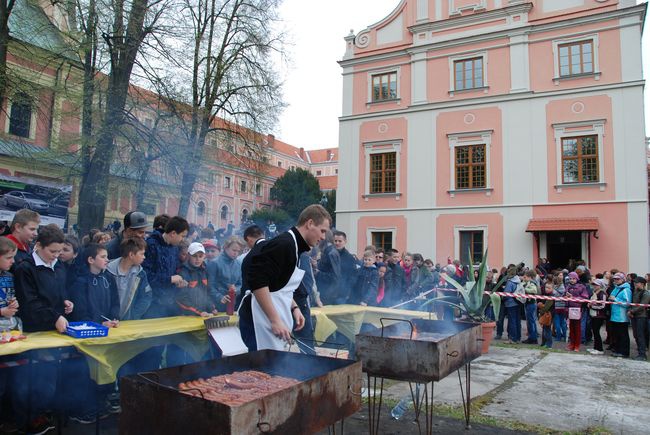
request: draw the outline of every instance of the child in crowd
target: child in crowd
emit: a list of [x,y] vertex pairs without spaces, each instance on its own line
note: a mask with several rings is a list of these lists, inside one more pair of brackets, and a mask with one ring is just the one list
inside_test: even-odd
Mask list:
[[[0,237],[0,333],[7,331],[21,328],[19,320],[16,316],[19,306],[15,296],[15,292],[12,274],[9,271],[14,263],[14,259],[17,249],[13,241],[5,237]],[[8,368],[0,368],[0,403],[4,403],[4,396],[12,370]],[[0,425],[7,416],[4,411],[4,407],[0,406]],[[0,357],[0,364],[14,358],[8,357]]]
[[377,300],[377,293],[379,278],[377,268],[375,265],[375,252],[368,250],[364,252],[363,259],[363,266],[357,270],[357,276],[356,281],[351,290],[348,300],[348,304],[358,304],[363,306],[374,305],[373,302]]
[[79,273],[79,264],[76,260],[79,253],[80,245],[79,240],[74,235],[69,235],[65,237],[63,248],[59,257],[59,261],[66,267],[67,287],[70,288],[76,279]]
[[[33,253],[20,263],[15,265],[14,280],[24,330],[28,332],[43,331],[55,329],[61,333],[65,332],[69,321],[64,317],[73,313],[74,305],[68,298],[65,267],[57,260],[64,246],[65,236],[59,227],[53,223],[40,228]],[[12,379],[15,418],[20,428],[26,425],[28,433],[42,433],[54,427],[51,421],[45,416],[44,411],[53,409],[58,375],[57,364],[53,362],[41,362],[30,367],[26,366],[17,367],[17,373]],[[37,417],[27,424],[27,410]],[[20,228],[25,229],[33,221],[29,221]],[[52,355],[55,362],[59,356]]]
[[101,246],[105,246],[110,242],[112,238],[110,234],[108,233],[103,232],[99,231],[99,232],[95,233],[93,237],[92,238],[92,243],[97,244]]
[[40,222],[40,216],[37,212],[27,209],[21,209],[16,212],[10,227],[11,235],[5,236],[17,245],[17,252],[15,258],[14,268],[20,263],[30,257],[30,245],[36,236]]
[[373,306],[383,306],[382,302],[385,296],[385,277],[387,270],[387,266],[382,262],[376,262],[375,265],[378,271],[378,277],[377,296],[375,300],[376,302],[371,305]]
[[106,271],[108,264],[108,254],[105,247],[95,243],[91,243],[84,250],[85,261],[88,266],[88,273],[80,276],[76,279],[70,291],[71,297],[76,307],[71,317],[76,321],[89,321],[100,323],[109,328],[117,327],[119,323],[120,301],[115,281],[112,275]]
[[189,258],[181,267],[180,275],[188,282],[188,286],[180,290],[177,295],[176,302],[180,308],[183,315],[198,315],[202,317],[208,317],[212,314],[217,314],[214,303],[210,297],[208,283],[208,277],[204,261],[206,256],[204,246],[200,243],[194,242],[189,245],[188,250]]
[[[569,343],[566,350],[578,352],[580,351],[581,336],[581,315],[582,303],[569,301]],[[579,275],[575,272],[568,273],[569,283],[566,289],[569,297],[583,299],[588,299],[589,295],[587,290],[583,284],[579,282]],[[572,309],[578,313],[576,318],[570,314]]]
[[[538,344],[537,317],[537,312],[536,299],[532,298],[526,298],[525,305],[526,320],[528,337],[523,343],[530,344]],[[522,283],[526,295],[531,296],[537,295],[539,291],[536,281],[537,273],[533,270],[527,270],[522,278],[523,282]]]
[[[555,339],[558,341],[565,341],[567,336],[567,327],[568,305],[566,301],[556,301],[554,305],[553,322],[555,333]],[[566,292],[563,277],[561,272],[560,272],[554,276],[552,280],[553,286],[553,297],[564,297]]]
[[[554,300],[546,300],[548,301],[536,303],[539,310],[539,321],[542,328],[542,339],[541,346],[544,346],[548,348],[552,348],[553,342],[552,331],[551,327],[552,323]],[[553,284],[549,279],[544,286],[544,296],[553,296]]]
[[184,264],[188,261],[190,254],[189,256],[188,250],[190,243],[187,239],[185,239],[180,242],[178,246],[179,254],[179,263],[177,271],[179,275],[183,265]]
[[[109,261],[106,247],[92,242],[84,250],[83,254],[88,273],[79,275],[70,290],[70,294],[75,305],[75,309],[71,316],[73,321],[89,321],[101,324],[109,328],[119,327],[119,319],[120,303],[116,284],[112,275],[106,271]],[[69,409],[74,409],[75,413],[70,416],[71,420],[83,424],[93,424],[98,417],[96,403],[104,403],[109,387],[103,386],[99,393],[101,401],[97,399],[97,388],[90,378],[87,364],[82,360],[74,359],[65,364],[64,371],[75,377],[75,385],[63,385],[64,396]]]
[[204,239],[202,243],[206,252],[206,257],[205,262],[211,262],[216,260],[219,255],[221,251],[219,246],[214,240],[210,239]]
[[594,345],[593,349],[587,349],[588,352],[592,354],[601,355],[604,353],[602,339],[600,334],[600,330],[606,319],[606,304],[602,302],[606,301],[607,297],[606,291],[608,284],[603,278],[599,279],[595,279],[592,283],[593,293],[590,298],[593,302],[588,303],[589,313],[591,317],[591,326],[594,339]]
[[120,306],[118,318],[121,320],[137,320],[142,319],[149,308],[152,298],[152,290],[150,286],[145,272],[141,265],[145,258],[146,244],[144,240],[138,237],[123,239],[120,245],[120,257],[112,261],[108,264],[107,270],[112,276],[116,283]]

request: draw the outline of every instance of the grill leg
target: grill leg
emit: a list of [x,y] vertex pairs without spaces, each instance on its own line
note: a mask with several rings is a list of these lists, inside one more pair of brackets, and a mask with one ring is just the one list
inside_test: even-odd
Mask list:
[[[378,402],[376,397],[377,389],[377,377],[372,377],[368,373],[368,401],[369,423],[369,435],[375,435],[379,433],[379,424],[383,395],[383,388],[384,378],[380,378],[379,394],[379,398]],[[370,387],[372,381],[372,389]],[[371,397],[371,390],[373,395]]]
[[470,414],[471,410],[470,407],[471,401],[470,394],[470,390],[471,368],[470,363],[465,364],[465,388],[463,385],[461,378],[460,369],[457,371],[458,375],[462,401],[463,405],[465,419],[466,425],[466,429],[470,429]]

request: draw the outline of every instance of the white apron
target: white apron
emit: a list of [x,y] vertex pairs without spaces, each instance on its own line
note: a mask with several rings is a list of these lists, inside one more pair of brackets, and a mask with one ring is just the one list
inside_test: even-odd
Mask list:
[[[293,238],[296,249],[296,266],[289,280],[285,286],[279,290],[270,293],[272,302],[280,318],[291,331],[293,328],[293,318],[291,308],[294,291],[299,287],[305,272],[298,267],[299,263],[298,258],[298,250],[296,238],[292,231],[289,231]],[[258,350],[268,349],[279,350],[281,351],[286,350],[286,341],[274,335],[271,328],[271,323],[254,296],[251,300],[251,307],[257,346]]]

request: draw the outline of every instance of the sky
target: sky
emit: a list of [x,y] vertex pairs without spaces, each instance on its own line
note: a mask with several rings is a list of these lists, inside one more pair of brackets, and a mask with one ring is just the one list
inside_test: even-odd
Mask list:
[[[291,60],[285,71],[284,99],[288,106],[280,117],[278,126],[274,132],[277,138],[291,145],[308,149],[338,147],[338,118],[341,114],[342,86],[341,69],[337,62],[341,59],[345,51],[344,37],[353,29],[355,34],[387,16],[399,4],[401,0],[330,0],[326,1],[304,0],[284,0],[280,10],[280,15],[288,32],[291,45],[287,47]],[[650,71],[650,19],[643,37],[643,61],[644,71]],[[646,109],[646,135],[650,135],[650,92],[646,91],[645,99]]]

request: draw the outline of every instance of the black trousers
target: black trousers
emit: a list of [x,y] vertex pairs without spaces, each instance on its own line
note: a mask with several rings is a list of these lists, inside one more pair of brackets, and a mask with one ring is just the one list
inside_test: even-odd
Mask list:
[[593,335],[594,345],[594,349],[599,351],[603,351],[603,343],[600,332],[602,326],[605,320],[604,318],[591,317],[591,328]]
[[[314,348],[315,344],[314,339],[314,327],[312,321],[310,307],[308,299],[308,296],[294,296],[294,300],[299,308],[305,320],[304,327],[298,331],[292,331],[295,337],[300,340],[304,340],[304,343],[297,343],[302,353],[312,355],[316,355]],[[295,326],[295,320],[294,322],[294,328]]]
[[630,352],[630,343],[628,327],[629,324],[626,322],[611,322],[612,331],[614,335],[614,346],[613,350],[617,353],[629,358]]

